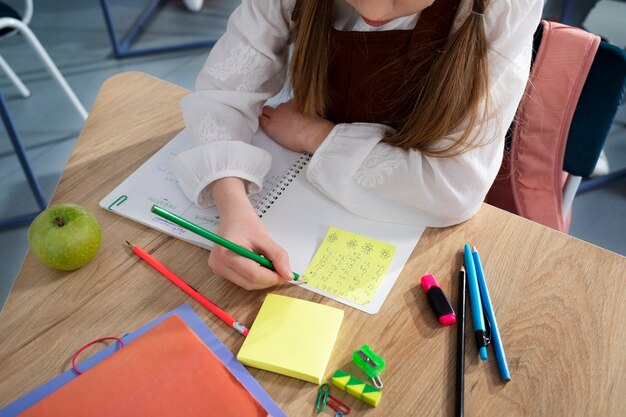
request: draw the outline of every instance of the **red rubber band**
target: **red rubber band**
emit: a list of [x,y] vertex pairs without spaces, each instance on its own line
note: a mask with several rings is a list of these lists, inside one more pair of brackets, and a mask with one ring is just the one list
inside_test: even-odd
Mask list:
[[115,337],[103,337],[105,338],[100,338],[92,341],[80,348],[72,357],[71,364],[72,362],[72,368],[77,374],[81,375],[83,372],[81,371],[76,367],[75,362],[78,356],[87,348],[96,343],[102,342],[108,340],[115,340],[119,342],[121,347],[125,346],[121,338]]

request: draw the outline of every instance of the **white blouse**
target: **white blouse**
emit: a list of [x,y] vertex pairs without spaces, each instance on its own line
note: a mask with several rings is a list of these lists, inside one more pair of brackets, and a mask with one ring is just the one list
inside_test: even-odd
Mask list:
[[[542,0],[492,0],[484,15],[486,35],[489,47],[488,57],[490,114],[471,132],[481,145],[459,156],[444,158],[429,157],[413,150],[406,151],[382,142],[387,126],[370,123],[337,124],[312,157],[306,172],[308,180],[324,194],[358,215],[389,222],[438,227],[456,224],[466,220],[478,211],[499,169],[503,153],[505,134],[514,117],[528,79],[533,35],[541,17]],[[173,162],[173,170],[185,194],[199,207],[213,204],[207,185],[218,179],[232,175],[246,180],[248,193],[257,193],[271,164],[271,156],[262,149],[249,144],[258,126],[258,117],[265,102],[281,90],[286,80],[291,14],[296,0],[244,0],[229,19],[226,32],[213,48],[197,79],[195,91],[184,98],[181,103],[185,125],[192,132],[193,148],[178,155]],[[335,29],[354,31],[412,29],[418,21],[419,14],[396,19],[380,27],[368,26],[345,0],[335,0]],[[457,31],[470,12],[472,0],[462,0],[451,31]],[[461,137],[463,126],[449,136]]]

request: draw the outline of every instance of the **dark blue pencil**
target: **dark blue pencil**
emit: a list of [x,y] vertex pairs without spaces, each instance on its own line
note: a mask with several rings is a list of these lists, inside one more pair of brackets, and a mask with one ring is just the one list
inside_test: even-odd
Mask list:
[[464,413],[464,363],[465,351],[464,347],[465,331],[466,301],[466,274],[465,267],[461,265],[461,270],[459,274],[458,293],[458,303],[457,312],[460,316],[457,320],[457,351],[456,374],[457,372],[456,387],[455,417],[463,417]]

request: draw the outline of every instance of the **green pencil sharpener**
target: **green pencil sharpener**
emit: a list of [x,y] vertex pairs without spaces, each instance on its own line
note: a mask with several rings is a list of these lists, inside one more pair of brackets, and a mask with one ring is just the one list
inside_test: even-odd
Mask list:
[[383,358],[373,352],[368,345],[364,345],[353,353],[353,362],[365,372],[372,380],[375,386],[380,389],[383,385],[380,376],[385,371],[385,362]]

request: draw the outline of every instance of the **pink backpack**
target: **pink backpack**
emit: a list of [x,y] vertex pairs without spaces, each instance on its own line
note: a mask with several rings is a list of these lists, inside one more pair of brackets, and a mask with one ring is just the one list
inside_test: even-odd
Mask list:
[[554,22],[542,21],[535,35],[535,53],[529,81],[507,139],[504,159],[498,175],[486,198],[486,202],[544,225],[565,232],[569,230],[571,215],[568,202],[564,211],[564,189],[568,175],[563,169],[563,160],[571,122],[578,100],[600,42],[600,38],[583,30]]

